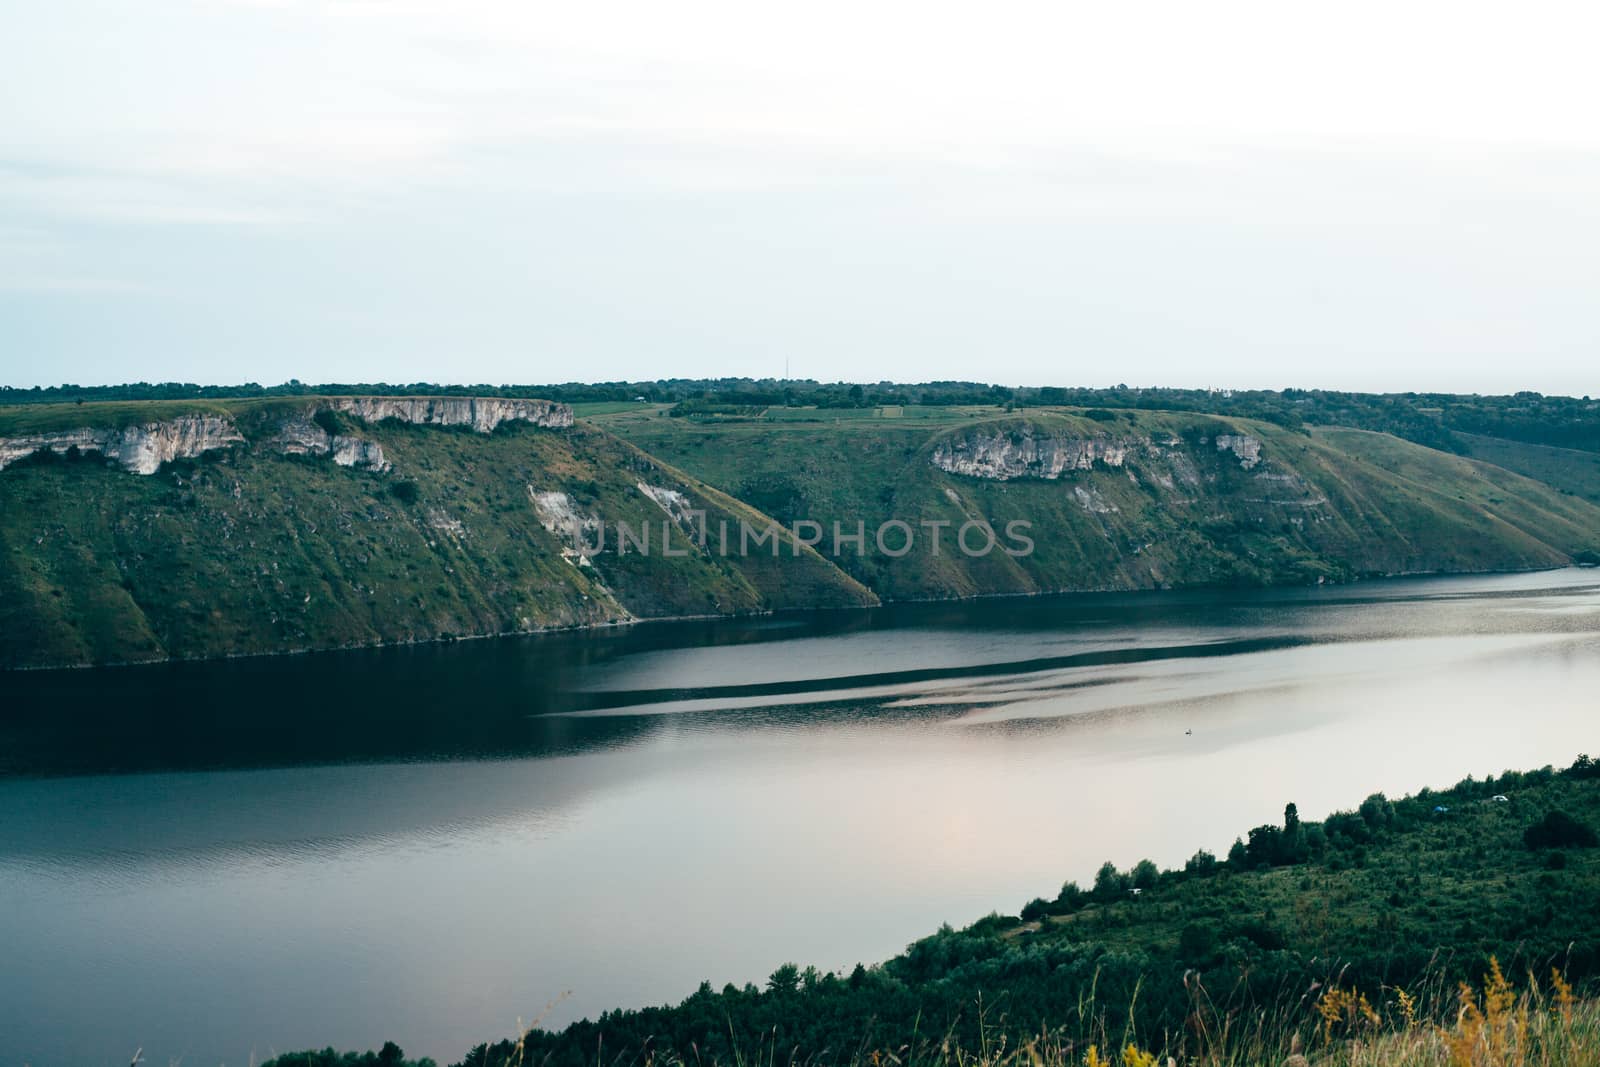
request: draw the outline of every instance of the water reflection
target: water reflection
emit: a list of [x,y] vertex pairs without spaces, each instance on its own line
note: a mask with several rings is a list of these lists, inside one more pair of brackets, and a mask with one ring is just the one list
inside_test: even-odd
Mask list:
[[0,935],[9,963],[0,980],[0,1063],[122,1062],[140,1044],[149,1058],[238,1062],[294,1045],[374,1046],[386,1038],[442,1059],[506,1034],[567,990],[549,1021],[686,995],[701,979],[755,981],[789,958],[838,967],[885,957],[944,920],[959,923],[1091,875],[1104,858],[1178,865],[1199,845],[1223,850],[1239,830],[1277,817],[1290,798],[1311,818],[1379,789],[1396,792],[1596,750],[1593,692],[1600,691],[1600,573],[1564,573],[1392,583],[1343,590],[1044,599],[944,605],[218,664],[5,676],[0,824]]

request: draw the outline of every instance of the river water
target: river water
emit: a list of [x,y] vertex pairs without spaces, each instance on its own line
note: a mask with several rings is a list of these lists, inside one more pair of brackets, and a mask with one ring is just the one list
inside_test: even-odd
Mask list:
[[681,1000],[701,981],[759,982],[785,960],[839,969],[888,957],[945,921],[958,926],[1091,876],[1102,860],[1179,865],[1200,846],[1220,853],[1250,826],[1278,820],[1288,800],[1310,819],[1364,798],[1600,752],[1600,571],[1577,569],[1524,575],[1391,581],[1317,590],[1219,591],[977,601],[217,663],[0,675],[0,1064],[126,1063],[139,1046],[149,1063],[244,1064],[299,1047],[373,1048],[387,1039],[446,1062],[539,1018],[554,1026],[610,1007]]

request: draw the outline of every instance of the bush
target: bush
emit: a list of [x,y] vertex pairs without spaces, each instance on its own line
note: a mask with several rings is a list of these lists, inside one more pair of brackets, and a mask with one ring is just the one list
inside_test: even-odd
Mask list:
[[394,483],[390,486],[390,493],[397,499],[406,504],[412,504],[416,502],[419,496],[419,487],[415,481],[407,480],[402,480]]
[[1530,849],[1574,847],[1595,847],[1600,841],[1594,830],[1559,810],[1551,810],[1538,822],[1527,828],[1523,836],[1524,844]]
[[1179,941],[1180,957],[1187,963],[1208,963],[1215,953],[1217,938],[1215,929],[1208,924],[1200,923],[1188,923],[1181,931]]

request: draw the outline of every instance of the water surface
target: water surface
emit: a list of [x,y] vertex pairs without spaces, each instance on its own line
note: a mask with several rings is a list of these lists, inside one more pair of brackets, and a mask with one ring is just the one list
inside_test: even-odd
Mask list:
[[125,1063],[138,1045],[151,1063],[241,1063],[304,1046],[377,1047],[385,1038],[446,1061],[541,1015],[554,1026],[610,1007],[679,1000],[701,981],[758,981],[788,959],[835,969],[885,958],[944,921],[959,925],[1091,876],[1103,859],[1178,865],[1200,845],[1220,852],[1248,826],[1279,819],[1286,800],[1313,818],[1381,789],[1393,793],[1600,751],[1600,571],[1570,570],[1531,575],[1385,582],[1333,589],[1152,594],[983,601],[219,663],[0,675],[0,1064]]

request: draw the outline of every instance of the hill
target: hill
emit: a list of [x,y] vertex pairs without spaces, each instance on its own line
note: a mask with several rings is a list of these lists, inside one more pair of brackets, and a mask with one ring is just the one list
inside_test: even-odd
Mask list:
[[686,616],[869,605],[884,600],[1202,585],[1343,582],[1374,575],[1536,569],[1600,556],[1600,504],[1505,468],[1363,429],[1308,428],[1196,412],[1052,408],[1019,413],[984,404],[830,409],[687,402],[682,406],[597,402],[580,418],[566,405],[531,397],[300,395],[22,405],[0,410],[0,667],[36,667],[264,653],[486,635]]
[[[666,617],[874,603],[875,597],[813,552],[720,558],[697,547],[665,501],[703,509],[710,518],[770,522],[739,503],[556,408],[477,408],[435,406],[417,411],[299,400],[162,405],[158,410],[111,404],[35,413],[27,426],[4,426],[9,441],[31,433],[27,453],[0,472],[0,666],[37,666],[245,654],[458,637]],[[664,522],[680,555],[619,551],[614,535],[603,552],[581,552],[567,518],[598,513],[661,537]],[[39,435],[74,435],[37,445]]]
[[[1563,564],[1600,541],[1600,509],[1531,478],[1374,432],[1329,428],[1298,432],[1257,421],[1173,412],[1040,410],[1022,415],[946,408],[933,417],[811,412],[811,422],[791,415],[737,421],[678,418],[640,410],[595,420],[644,449],[785,521],[808,519],[850,530],[863,520],[870,531],[897,517],[915,527],[922,540],[912,552],[897,557],[869,538],[865,553],[843,552],[835,562],[886,599],[1236,583],[1301,583],[1403,573],[1529,569]],[[1034,550],[1023,558],[996,551],[971,559],[953,541],[962,524],[985,518],[1000,532],[1013,520],[1031,521]],[[942,523],[945,551],[933,555],[929,523]]]

